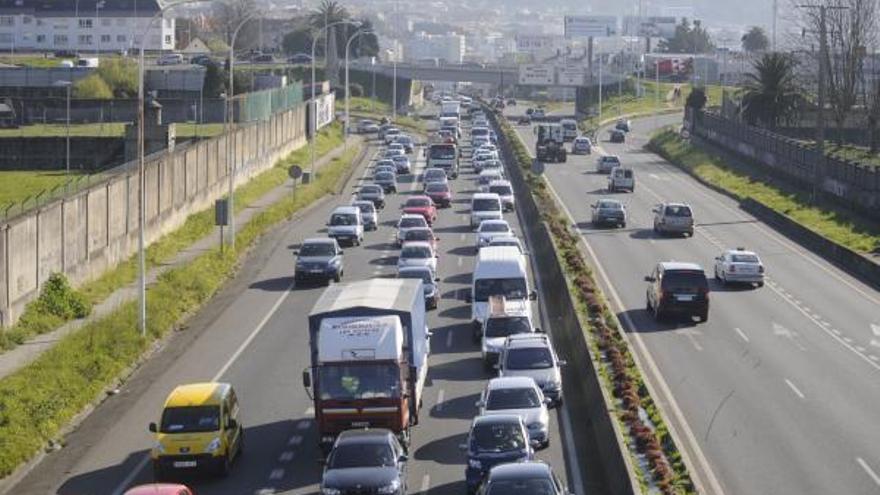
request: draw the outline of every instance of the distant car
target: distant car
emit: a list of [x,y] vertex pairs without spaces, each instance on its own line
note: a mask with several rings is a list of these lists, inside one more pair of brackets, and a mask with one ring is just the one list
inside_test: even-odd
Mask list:
[[482,221],[478,227],[475,234],[475,248],[478,250],[483,247],[489,245],[493,237],[506,236],[504,237],[515,235],[506,220],[495,220],[491,219]]
[[168,53],[160,56],[157,60],[157,65],[176,65],[181,64],[185,61],[182,55],[178,53]]
[[408,135],[401,135],[395,139],[395,143],[399,143],[403,146],[405,153],[410,154],[408,153],[413,153],[415,145],[413,138]]
[[395,166],[396,172],[398,174],[411,174],[411,161],[407,156],[403,155],[398,155],[391,158]]
[[426,169],[423,173],[422,180],[425,186],[432,183],[439,183],[448,184],[449,180],[445,169],[438,167],[431,167]]
[[657,263],[650,275],[646,276],[645,280],[648,284],[646,292],[646,309],[653,314],[655,320],[659,321],[668,314],[681,314],[691,317],[697,316],[701,322],[707,321],[709,308],[709,287],[703,268],[696,263],[669,261]]
[[500,169],[496,168],[491,168],[486,170],[482,170],[479,174],[476,181],[478,191],[483,192],[489,192],[490,183],[504,179]]
[[501,377],[523,376],[532,378],[542,391],[545,397],[551,399],[551,405],[559,406],[563,401],[561,368],[566,365],[566,361],[559,359],[548,336],[544,333],[521,333],[508,336],[503,344],[496,368]]
[[214,67],[219,66],[219,63],[213,59],[209,55],[201,54],[200,55],[196,55],[191,58],[190,61],[191,64],[198,65],[206,67],[213,65]]
[[398,257],[397,269],[410,266],[422,266],[430,268],[435,275],[437,271],[437,255],[430,242],[413,241],[411,242],[404,242]]
[[350,493],[403,494],[407,492],[407,456],[404,448],[391,430],[377,428],[375,429],[356,429],[343,431],[337,438],[327,458],[321,479],[320,494],[345,494]]
[[517,101],[515,99],[511,98],[510,98],[508,100],[507,98],[506,104],[509,106],[515,106],[517,105]]
[[610,131],[610,142],[615,143],[626,143],[626,133],[618,129],[614,129]]
[[619,157],[615,155],[604,155],[597,158],[597,162],[596,171],[598,173],[606,174],[616,167],[622,166]]
[[397,186],[396,173],[392,172],[380,172],[375,175],[373,180],[375,184],[381,186],[386,194],[391,192],[396,193],[397,191]]
[[692,237],[694,233],[694,224],[693,211],[689,205],[682,203],[674,203],[670,202],[657,205],[652,211],[654,213],[653,228],[655,233],[678,233],[687,235]]
[[401,130],[395,127],[391,127],[384,131],[383,137],[386,145],[390,144],[394,141],[394,136],[401,134]]
[[427,267],[408,266],[398,269],[398,278],[407,279],[421,279],[423,284],[424,290],[425,303],[427,309],[435,309],[439,306],[440,295],[438,286],[440,279]]
[[422,195],[418,196],[410,196],[402,206],[404,213],[413,214],[419,214],[423,216],[430,226],[437,220],[437,209],[430,197]]
[[759,287],[764,286],[764,267],[758,255],[751,251],[741,248],[727,250],[715,258],[714,274],[716,279],[723,285],[735,283],[755,284]]
[[354,200],[351,205],[360,208],[365,230],[378,230],[378,215],[376,207],[372,201],[362,200]]
[[634,192],[635,186],[635,171],[629,168],[615,167],[610,172],[608,176],[608,183],[607,188],[609,192],[616,192],[621,190]]
[[193,495],[193,491],[185,485],[168,483],[149,483],[151,484],[140,485],[129,489],[122,495]]
[[622,227],[626,227],[627,218],[625,206],[620,201],[613,199],[605,199],[603,198],[596,201],[591,207],[592,211],[592,215],[591,219],[592,223],[595,227],[600,227],[606,225],[610,225]]
[[412,242],[426,242],[430,244],[432,248],[436,251],[438,247],[439,238],[434,233],[430,227],[416,227],[418,228],[407,229],[403,235],[403,243]]
[[438,207],[445,208],[450,207],[452,202],[452,193],[448,183],[437,182],[426,183],[424,192]]
[[398,246],[403,244],[406,233],[408,230],[416,228],[428,228],[429,226],[423,215],[419,214],[403,214],[396,224],[397,231],[396,242]]
[[331,280],[339,283],[344,273],[343,252],[335,238],[307,238],[296,252],[297,256],[295,268],[295,282],[299,283],[304,281],[317,279],[327,283]]
[[549,465],[541,461],[527,461],[525,462],[507,463],[494,466],[483,479],[479,491],[479,495],[571,495],[567,488],[551,469]]
[[290,64],[310,64],[312,60],[311,55],[304,53],[298,53],[288,58],[287,61]]
[[489,243],[489,246],[509,246],[517,248],[519,252],[523,255],[527,254],[522,242],[518,237],[512,235],[510,236],[497,236],[492,238]]
[[615,125],[615,129],[618,130],[625,132],[630,132],[632,129],[631,121],[630,121],[626,119],[621,119],[617,121]]
[[549,425],[548,400],[532,378],[524,376],[502,377],[490,379],[484,390],[479,403],[479,414],[483,415],[500,414],[498,415],[515,414],[520,416],[527,428],[529,435],[530,443],[537,448],[546,448],[550,442]]
[[274,61],[274,57],[270,54],[260,54],[253,57],[252,61],[256,63],[273,63]]
[[542,108],[536,108],[531,114],[531,118],[534,119],[541,119],[545,118],[545,110]]
[[572,143],[572,154],[591,154],[592,150],[592,142],[588,137],[584,136],[576,137]]
[[520,416],[515,414],[479,416],[472,421],[466,443],[458,446],[467,453],[467,461],[465,474],[467,494],[473,494],[489,470],[496,465],[506,463],[528,461],[533,459],[534,451],[530,443],[528,431]]
[[360,134],[365,134],[378,133],[380,127],[373,121],[368,119],[364,119],[359,121],[356,128],[356,132]]
[[361,186],[357,194],[357,199],[362,200],[368,200],[373,202],[377,209],[383,209],[385,205],[385,196],[383,188],[381,186],[374,184],[368,184]]

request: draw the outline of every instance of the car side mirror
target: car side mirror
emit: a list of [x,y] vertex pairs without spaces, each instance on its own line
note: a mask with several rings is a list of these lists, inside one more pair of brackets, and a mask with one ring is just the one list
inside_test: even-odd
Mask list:
[[151,432],[156,433],[158,429],[157,425],[155,422],[151,422],[148,426],[148,430]]
[[238,426],[238,424],[236,420],[230,418],[227,422],[227,429],[232,430],[236,429]]
[[568,364],[567,360],[558,360],[557,362],[558,366],[567,366]]
[[310,373],[307,371],[303,371],[302,378],[302,382],[304,387],[306,388],[310,388],[312,384],[311,383]]
[[540,447],[541,445],[541,443],[537,440],[530,440],[529,444],[532,449],[536,449]]
[[543,399],[543,403],[546,405],[549,405],[553,403],[553,400],[550,398],[546,397]]
[[408,460],[408,456],[405,454],[401,454],[398,458],[398,462],[405,462]]
[[590,205],[591,208],[594,209],[597,207],[594,203],[593,205]]
[[294,249],[293,252],[293,254],[298,256],[300,252],[300,250],[298,249]]
[[537,327],[534,329],[535,333],[547,333],[544,330],[538,327]]
[[655,281],[654,277],[650,276],[645,276],[644,279],[644,281],[649,282],[653,282]]
[[532,301],[536,300],[538,295],[536,291],[531,291],[529,294],[529,299]]
[[480,400],[479,400],[475,402],[475,406],[479,408],[484,406],[484,401]]
[[434,280],[434,282],[440,282],[440,278],[439,277],[435,277]]

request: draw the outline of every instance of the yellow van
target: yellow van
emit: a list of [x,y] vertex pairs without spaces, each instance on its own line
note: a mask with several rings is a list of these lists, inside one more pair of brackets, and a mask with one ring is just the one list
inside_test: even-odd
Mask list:
[[243,431],[239,416],[239,407],[236,395],[230,384],[212,382],[177,386],[166,399],[159,424],[150,423],[148,430],[156,434],[156,441],[151,453],[155,478],[160,481],[169,473],[209,469],[223,476],[227,475],[234,460],[241,454],[243,447]]

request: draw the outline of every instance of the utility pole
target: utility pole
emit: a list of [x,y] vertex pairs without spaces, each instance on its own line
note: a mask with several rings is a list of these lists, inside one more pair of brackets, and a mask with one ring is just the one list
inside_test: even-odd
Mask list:
[[828,54],[826,21],[827,13],[827,9],[825,5],[819,5],[820,17],[820,53],[818,83],[818,101],[816,147],[819,159],[814,162],[814,173],[812,193],[812,201],[815,203],[818,199],[820,191],[825,155],[824,151],[825,131],[825,120],[824,111],[825,107],[826,91],[826,66]]

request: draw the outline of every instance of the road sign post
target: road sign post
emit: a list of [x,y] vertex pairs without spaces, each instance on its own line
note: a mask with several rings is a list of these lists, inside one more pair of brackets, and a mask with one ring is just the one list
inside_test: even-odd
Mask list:
[[298,179],[303,176],[303,171],[301,167],[297,165],[292,165],[288,170],[288,174],[292,181],[292,198],[295,202],[296,188],[296,184]]

